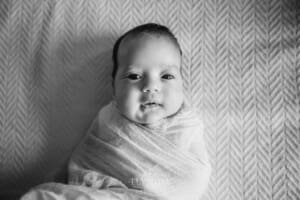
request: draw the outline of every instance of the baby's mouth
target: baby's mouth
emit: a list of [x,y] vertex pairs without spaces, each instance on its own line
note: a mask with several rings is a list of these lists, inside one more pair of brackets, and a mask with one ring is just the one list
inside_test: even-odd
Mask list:
[[143,103],[141,106],[142,110],[144,110],[154,108],[160,107],[163,105],[156,102],[145,102],[147,103]]

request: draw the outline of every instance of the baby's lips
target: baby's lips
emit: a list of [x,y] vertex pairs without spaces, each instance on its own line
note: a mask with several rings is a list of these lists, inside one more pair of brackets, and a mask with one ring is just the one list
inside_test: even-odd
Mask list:
[[148,108],[150,108],[161,107],[162,105],[158,103],[154,102],[146,102],[148,103],[143,103],[141,106],[142,110],[144,110]]
[[155,105],[162,106],[160,105],[162,104],[157,101],[151,100],[147,100],[149,101],[145,101],[145,102],[141,104],[144,106]]

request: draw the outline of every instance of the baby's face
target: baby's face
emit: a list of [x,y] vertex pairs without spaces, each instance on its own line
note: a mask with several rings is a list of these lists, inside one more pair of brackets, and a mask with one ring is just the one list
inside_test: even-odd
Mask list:
[[120,46],[118,59],[120,64],[114,82],[114,97],[121,113],[131,120],[143,124],[154,124],[165,118],[174,114],[179,110],[183,103],[183,93],[182,78],[180,72],[181,57],[178,48],[167,38],[163,36],[144,36],[138,39],[126,41]]

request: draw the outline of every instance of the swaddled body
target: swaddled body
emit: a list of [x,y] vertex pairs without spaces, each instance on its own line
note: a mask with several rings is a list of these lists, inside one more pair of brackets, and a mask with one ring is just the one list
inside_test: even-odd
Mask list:
[[201,123],[194,113],[184,106],[176,115],[171,118],[163,120],[161,127],[151,128],[139,125],[123,117],[114,106],[114,102],[103,108],[94,122],[87,137],[75,153],[71,162],[70,169],[70,183],[77,185],[83,185],[93,187],[99,189],[119,187],[124,188],[130,188],[145,191],[164,199],[197,199],[206,187],[210,170],[205,150],[203,146]]

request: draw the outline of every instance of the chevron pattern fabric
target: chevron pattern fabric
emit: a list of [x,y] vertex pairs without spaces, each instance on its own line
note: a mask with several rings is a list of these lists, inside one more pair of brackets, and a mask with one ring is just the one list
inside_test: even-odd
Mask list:
[[66,173],[66,164],[71,153],[82,137],[99,109],[111,99],[111,83],[110,74],[112,69],[111,56],[112,46],[117,37],[134,26],[148,22],[156,22],[169,26],[178,38],[183,50],[183,73],[186,94],[204,120],[205,128],[205,136],[213,168],[213,172],[205,200],[240,200],[244,199],[289,200],[296,200],[300,197],[300,2],[296,0],[145,0],[31,0],[24,1],[11,0],[1,0],[0,6],[0,199],[12,199],[37,184],[52,181],[64,182]]

